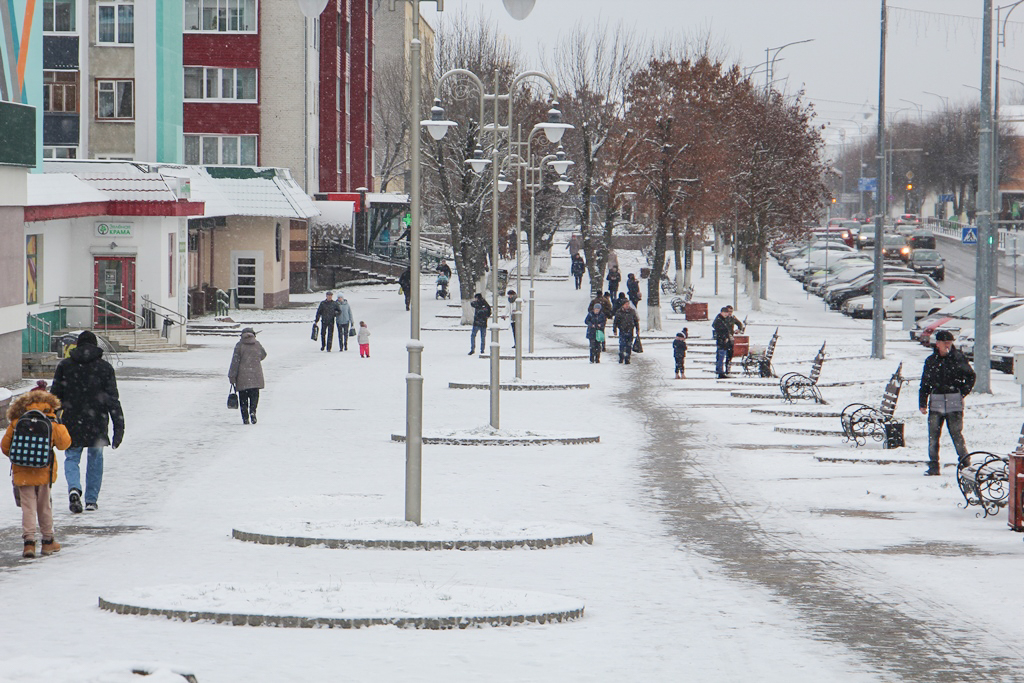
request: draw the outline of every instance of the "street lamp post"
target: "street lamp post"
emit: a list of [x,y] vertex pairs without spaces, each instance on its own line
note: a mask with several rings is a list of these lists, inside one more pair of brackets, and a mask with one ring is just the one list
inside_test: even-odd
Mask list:
[[[511,147],[512,106],[514,90],[526,79],[536,77],[546,80],[552,90],[555,100],[548,112],[548,121],[534,126],[544,132],[550,142],[557,143],[565,131],[574,127],[561,122],[561,113],[557,107],[558,89],[551,77],[539,71],[528,71],[516,75],[504,95],[500,94],[496,83],[494,93],[487,93],[480,78],[466,69],[453,69],[442,75],[435,85],[435,104],[430,122],[445,125],[434,139],[440,139],[449,126],[456,124],[443,120],[443,110],[440,105],[441,86],[447,79],[461,75],[470,77],[479,89],[481,100],[481,126],[483,130],[490,129],[492,136],[491,159],[484,158],[482,152],[465,162],[476,172],[480,174],[490,163],[492,176],[492,233],[491,278],[492,302],[490,365],[490,426],[495,429],[500,428],[500,329],[498,324],[499,206],[498,194],[511,185],[500,171],[502,161],[499,138],[502,133],[508,135]],[[483,127],[484,101],[492,101],[493,123]],[[502,99],[508,102],[507,112],[504,125],[500,122],[499,106]],[[506,158],[511,159],[516,154],[509,154]]]

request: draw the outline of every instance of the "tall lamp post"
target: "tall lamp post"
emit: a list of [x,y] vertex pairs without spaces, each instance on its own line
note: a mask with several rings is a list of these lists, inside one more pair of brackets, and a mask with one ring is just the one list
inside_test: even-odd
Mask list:
[[[441,87],[447,79],[459,76],[471,77],[481,94],[481,120],[482,130],[490,130],[492,139],[491,159],[486,159],[479,148],[466,162],[476,173],[482,173],[490,164],[492,176],[492,239],[491,272],[492,307],[490,365],[490,426],[495,429],[500,428],[500,346],[498,314],[499,219],[499,194],[512,184],[506,180],[501,170],[503,160],[500,145],[502,133],[511,137],[513,92],[529,78],[541,78],[550,85],[555,100],[548,112],[548,122],[538,124],[534,127],[543,131],[550,142],[557,143],[565,131],[574,127],[561,121],[561,113],[557,107],[558,89],[551,77],[541,71],[527,71],[514,76],[506,92],[501,94],[495,82],[495,93],[487,93],[480,78],[466,69],[453,69],[442,75],[435,85],[435,102],[430,122],[424,122],[430,128],[430,124],[456,125],[444,119],[444,111],[440,103]],[[482,126],[484,102],[491,102],[493,116],[491,125]],[[507,101],[507,111],[504,123],[500,120],[500,104],[503,99]],[[509,154],[504,158],[511,159],[516,154]],[[445,129],[439,135],[435,139],[443,137]]]

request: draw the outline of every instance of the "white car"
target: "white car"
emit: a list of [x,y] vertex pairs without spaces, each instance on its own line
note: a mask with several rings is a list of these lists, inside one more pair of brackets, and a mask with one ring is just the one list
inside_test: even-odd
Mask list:
[[[995,362],[995,354],[994,347],[998,344],[1002,346],[1013,347],[1013,341],[1019,338],[1024,341],[1024,334],[1020,330],[1024,325],[1024,305],[1018,305],[1001,312],[997,312],[992,318],[990,328],[990,339],[993,346],[993,362]],[[975,342],[975,332],[972,320],[957,338],[956,345],[969,358],[973,358]],[[997,342],[997,338],[1009,343]],[[1012,372],[1012,358],[1009,365]]]
[[[902,319],[904,296],[910,295],[914,296],[915,319],[922,317],[951,303],[952,299],[931,287],[916,285],[908,286],[890,286],[883,289],[882,297],[883,301],[883,317],[887,319]],[[843,306],[843,312],[855,318],[862,317],[867,318],[872,317],[874,302],[872,296],[862,296],[848,300]]]
[[991,334],[991,367],[1006,373],[1013,373],[1013,363],[1015,355],[1024,353],[1024,326],[1015,328],[1016,329]]

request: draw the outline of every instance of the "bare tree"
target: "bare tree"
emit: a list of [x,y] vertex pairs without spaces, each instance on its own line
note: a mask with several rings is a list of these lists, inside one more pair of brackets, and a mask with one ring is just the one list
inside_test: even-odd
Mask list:
[[[634,31],[620,23],[612,29],[599,20],[588,27],[579,22],[555,46],[552,70],[562,91],[562,108],[567,120],[577,127],[564,144],[570,156],[577,164],[575,168],[578,190],[574,192],[583,240],[583,250],[593,293],[600,292],[611,246],[615,201],[625,148],[613,149],[612,141],[624,142],[623,116],[625,109],[625,90],[638,63],[639,43]],[[603,219],[600,224],[593,215],[596,196],[601,202]],[[628,144],[635,145],[635,139]]]
[[409,100],[407,88],[407,69],[404,59],[390,59],[376,66],[374,72],[374,158],[376,163],[375,174],[380,178],[381,192],[387,192],[390,184],[406,172],[409,162]]

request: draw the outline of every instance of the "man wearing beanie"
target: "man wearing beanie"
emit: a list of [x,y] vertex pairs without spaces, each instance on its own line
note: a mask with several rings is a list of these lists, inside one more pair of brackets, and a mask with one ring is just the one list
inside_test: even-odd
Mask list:
[[953,346],[953,334],[946,330],[941,330],[936,334],[934,352],[925,361],[919,392],[919,410],[928,416],[929,450],[929,462],[925,476],[936,476],[940,475],[939,454],[939,440],[942,426],[945,422],[959,459],[967,458],[968,452],[962,435],[964,398],[973,388],[976,376],[965,356]]
[[[125,424],[113,367],[102,358],[103,352],[98,346],[96,335],[87,330],[78,335],[77,346],[56,368],[51,390],[61,401],[63,408],[62,420],[71,435],[72,445],[65,452],[65,475],[69,490],[69,506],[72,513],[83,512],[83,496],[81,483],[80,462],[83,449],[87,450],[87,467],[84,494],[84,510],[97,510],[103,471],[103,448],[109,444],[116,450],[121,443],[124,435]],[[113,422],[113,439],[108,438],[109,420]]]

